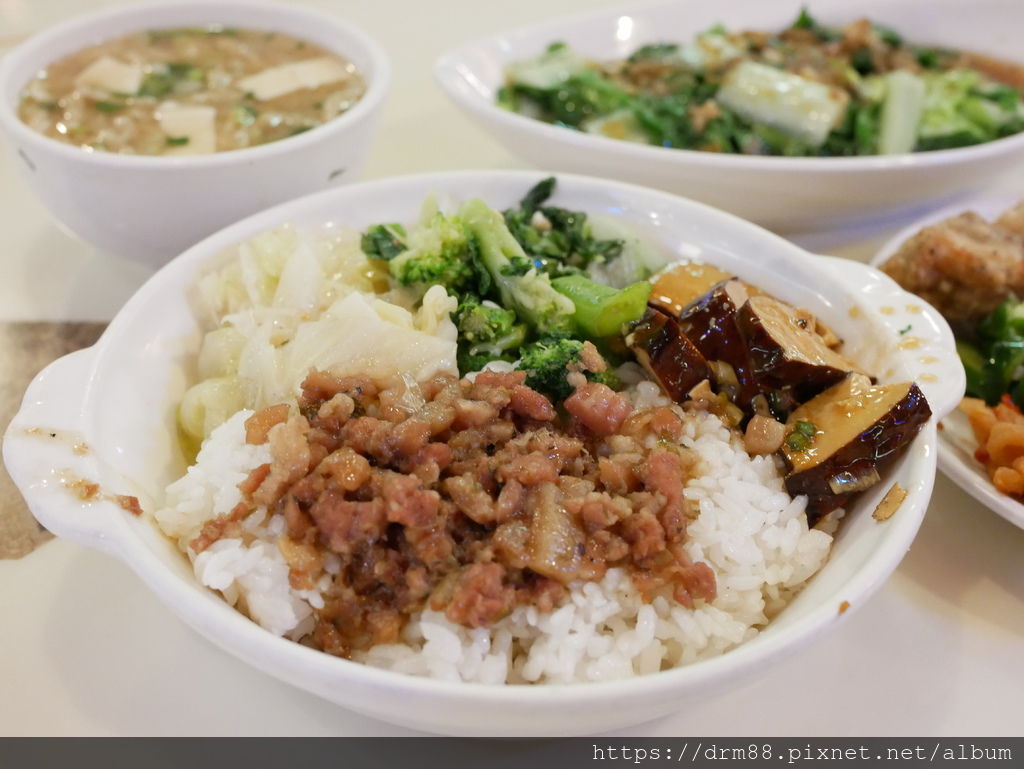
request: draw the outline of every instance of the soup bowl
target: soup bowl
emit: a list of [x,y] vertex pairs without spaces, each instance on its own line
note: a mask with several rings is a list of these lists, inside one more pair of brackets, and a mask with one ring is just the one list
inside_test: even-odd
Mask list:
[[[27,184],[62,225],[97,248],[154,265],[162,264],[197,240],[242,217],[272,205],[354,179],[361,170],[389,84],[391,68],[381,47],[363,32],[336,16],[286,5],[248,0],[174,0],[120,7],[73,19],[40,33],[10,51],[0,63],[0,124]],[[140,156],[84,150],[37,133],[18,118],[19,95],[28,82],[51,63],[84,48],[141,30],[218,25],[270,30],[312,42],[353,62],[367,83],[364,95],[350,110],[312,130],[263,145],[205,155],[177,156]]]

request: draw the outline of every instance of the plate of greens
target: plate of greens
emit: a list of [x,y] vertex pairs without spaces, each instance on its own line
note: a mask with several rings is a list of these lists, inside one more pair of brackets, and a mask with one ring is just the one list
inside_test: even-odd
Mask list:
[[441,57],[435,72],[449,96],[514,152],[541,167],[592,173],[662,188],[710,203],[771,227],[794,230],[820,230],[939,201],[997,174],[1024,149],[1024,65],[1015,63],[1016,42],[990,20],[1013,26],[1006,13],[1024,15],[1024,8],[985,12],[950,0],[865,5],[854,12],[837,2],[818,2],[811,11],[796,4],[731,0],[707,6],[673,3],[604,11],[499,34],[464,46]]

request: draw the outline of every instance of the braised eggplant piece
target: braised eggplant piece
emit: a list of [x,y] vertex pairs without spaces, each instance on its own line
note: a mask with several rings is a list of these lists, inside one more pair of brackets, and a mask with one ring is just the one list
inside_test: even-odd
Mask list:
[[669,397],[678,402],[683,401],[691,390],[703,380],[710,378],[711,374],[707,361],[683,332],[678,321],[658,309],[650,308],[642,319],[626,337],[626,343],[633,351],[638,361],[654,378]]
[[763,295],[750,298],[737,312],[735,321],[745,341],[752,369],[751,374],[762,386],[777,389],[792,386],[800,400],[806,400],[843,379],[850,373],[860,371],[858,366],[830,348],[815,330],[816,324],[814,317],[773,298]]
[[676,264],[662,272],[654,279],[649,303],[667,312],[674,317],[678,316],[684,308],[707,293],[717,284],[735,277],[714,266],[687,261]]
[[746,412],[752,399],[764,390],[753,374],[753,367],[745,341],[737,324],[737,312],[748,301],[749,291],[739,279],[731,278],[717,284],[708,292],[683,309],[679,316],[680,327],[711,366],[717,391],[728,389],[730,398]]
[[823,515],[841,506],[854,494],[869,488],[880,479],[880,473],[897,458],[931,416],[931,410],[921,390],[912,382],[873,386],[868,376],[853,373],[796,409],[787,422],[782,453],[791,470],[786,479],[786,487],[791,495],[808,495],[807,516],[812,525]]

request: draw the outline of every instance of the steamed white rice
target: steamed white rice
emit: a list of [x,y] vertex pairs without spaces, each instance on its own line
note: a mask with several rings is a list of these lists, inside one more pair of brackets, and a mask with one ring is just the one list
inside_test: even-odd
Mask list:
[[[749,457],[740,439],[712,414],[686,412],[683,445],[698,454],[697,474],[687,485],[685,495],[697,503],[700,516],[689,525],[686,548],[692,560],[706,562],[715,573],[719,595],[712,603],[689,610],[662,597],[644,605],[625,571],[612,568],[601,582],[574,584],[565,603],[549,614],[521,606],[491,628],[469,629],[450,622],[440,613],[428,610],[414,616],[404,630],[403,644],[377,645],[357,657],[367,664],[419,676],[488,683],[535,683],[609,680],[650,673],[716,656],[751,638],[826,561],[832,538],[826,531],[807,528],[804,497],[789,497],[773,457]],[[268,447],[246,445],[244,421],[252,412],[243,409],[211,433],[189,473],[168,487],[165,508],[155,513],[156,523],[192,557],[196,577],[271,632],[297,639],[311,630],[313,610],[324,605],[319,591],[328,588],[329,574],[315,590],[297,591],[288,584],[288,568],[275,542],[283,533],[283,520],[260,509],[243,522],[249,539],[222,539],[197,556],[187,548],[206,520],[229,511],[241,499],[236,486],[251,469],[269,460]],[[667,403],[653,383],[640,381],[630,391],[637,409]],[[340,563],[328,560],[327,571],[336,573]]]

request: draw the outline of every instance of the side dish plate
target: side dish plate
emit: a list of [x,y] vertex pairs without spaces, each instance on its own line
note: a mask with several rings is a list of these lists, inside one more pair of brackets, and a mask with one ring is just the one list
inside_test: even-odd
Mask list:
[[[548,124],[498,107],[495,100],[509,62],[537,56],[553,41],[564,41],[581,55],[601,61],[622,57],[645,43],[685,41],[718,23],[734,29],[781,29],[792,23],[805,3],[793,1],[766,3],[755,0],[726,0],[716,3],[661,2],[603,10],[508,31],[465,44],[443,55],[435,64],[435,76],[448,97],[511,151],[537,166],[565,172],[590,173],[668,190],[714,205],[771,228],[793,232],[822,231],[938,204],[984,184],[1024,155],[1024,134],[966,148],[889,156],[839,157],[780,157],[735,155],[658,147],[592,135]],[[844,24],[865,16],[902,32],[915,41],[977,51],[1019,61],[1019,46],[1011,30],[1024,26],[1024,7],[994,0],[965,4],[955,0],[910,0],[897,4],[873,0],[855,7],[834,0],[821,0],[811,9],[823,24]]]
[[[1020,528],[1024,528],[1024,504],[996,490],[988,476],[983,465],[973,457],[977,444],[965,414],[955,408],[941,423],[942,428],[938,433],[938,467],[962,489],[991,510]],[[900,245],[924,227],[970,210],[987,219],[994,219],[1020,201],[1018,197],[993,197],[970,200],[936,211],[908,226],[883,245],[871,261],[872,266],[878,267],[890,258],[898,249]]]

